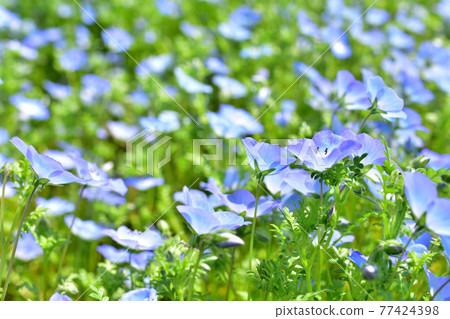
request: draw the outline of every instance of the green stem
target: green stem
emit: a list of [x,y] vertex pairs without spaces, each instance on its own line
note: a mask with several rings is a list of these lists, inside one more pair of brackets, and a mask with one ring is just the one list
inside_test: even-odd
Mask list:
[[[377,108],[373,108],[363,121],[359,129],[358,134],[360,134],[365,126],[365,124],[366,124],[368,120],[374,112],[376,109]],[[374,102],[373,106],[375,104]]]
[[68,248],[72,233],[71,231],[75,222],[79,209],[82,198],[83,193],[86,187],[86,185],[82,185],[79,192],[79,196],[76,204],[75,211],[73,217],[66,240],[66,242],[64,246],[63,251],[58,269],[58,278],[60,274],[61,275],[62,268],[68,249]]
[[202,252],[203,254],[203,249],[205,242],[206,241],[202,241],[202,243],[199,249],[199,253],[198,258],[195,265],[189,284],[188,292],[187,301],[192,301],[193,288],[196,277],[196,274],[201,260]]
[[[264,176],[260,175],[258,180],[256,193],[255,196],[255,204],[253,220],[252,226],[250,243],[249,256],[249,271],[253,270],[252,269],[253,254],[255,235],[256,230],[257,212],[259,197],[260,184],[261,184],[263,177]],[[249,279],[248,284],[248,293],[247,300],[250,300],[251,290],[251,282]]]
[[[0,212],[0,241],[2,245],[2,249],[6,248],[5,244],[7,244],[6,241],[4,229],[4,217],[5,197],[5,190],[8,176],[9,172],[9,168],[7,165],[5,168],[3,181],[2,188],[2,194]],[[0,283],[1,281],[1,275],[0,277]],[[1,273],[1,268],[0,270],[0,275]]]
[[233,267],[234,263],[235,255],[236,248],[234,246],[232,253],[230,265],[230,268],[228,276],[228,281],[226,293],[226,297],[225,300],[228,301],[229,299],[229,294],[230,288],[232,284],[232,275]]
[[39,183],[36,183],[32,191],[28,200],[24,211],[22,215],[15,240],[11,257],[8,267],[7,277],[6,278],[3,290],[2,299],[3,302],[5,299],[13,266],[16,252],[18,243],[20,236],[23,224],[28,211],[31,204],[31,201],[36,191],[39,186]]
[[44,301],[48,300],[46,298],[47,285],[48,279],[48,256],[47,252],[44,252],[43,257],[43,296],[42,300]]

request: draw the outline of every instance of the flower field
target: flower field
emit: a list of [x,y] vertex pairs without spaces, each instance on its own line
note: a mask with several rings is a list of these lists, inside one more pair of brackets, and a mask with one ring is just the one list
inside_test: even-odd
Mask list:
[[448,142],[450,123],[450,0],[322,0],[318,1],[136,0],[0,0],[0,300],[15,301],[213,301],[450,301],[450,146]]

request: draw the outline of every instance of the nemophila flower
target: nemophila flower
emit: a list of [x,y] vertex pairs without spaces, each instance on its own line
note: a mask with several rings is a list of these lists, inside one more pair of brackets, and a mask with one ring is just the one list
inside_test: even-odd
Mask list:
[[[209,196],[204,192],[200,190],[195,189],[191,189],[190,188],[189,193],[191,197],[202,198],[206,198],[209,202],[210,205],[214,208],[218,207],[223,205],[221,201],[216,197],[213,195],[209,195]],[[189,204],[188,203],[188,199],[185,192],[184,191],[174,192],[174,200],[175,200],[182,203],[185,205]]]
[[292,193],[293,187],[286,183],[285,178],[289,175],[292,170],[290,167],[286,167],[285,169],[281,171],[277,174],[270,174],[266,176],[265,175],[264,182],[265,184],[267,189],[273,194],[278,194],[278,192],[281,196]]
[[408,253],[414,252],[419,258],[422,258],[422,255],[428,253],[428,247],[421,243],[413,240],[409,237],[406,235],[404,235],[397,239],[403,246],[404,246],[406,251],[404,255],[403,257],[402,255],[402,260],[404,260],[408,257]]
[[64,37],[61,28],[53,27],[55,28],[41,29],[37,29],[29,33],[23,40],[23,44],[29,47],[35,48],[39,48],[51,43],[52,43],[57,47],[61,47]]
[[438,237],[440,238],[444,251],[444,253],[449,261],[450,259],[450,236],[442,236]]
[[83,68],[83,67],[87,62],[88,60],[86,52],[82,50],[78,49],[70,49],[66,51],[59,57],[59,62],[62,68],[67,71],[77,71]]
[[129,125],[123,122],[119,121],[108,121],[106,124],[108,131],[111,135],[111,136],[120,141],[126,141],[137,134],[140,130],[139,130],[138,126],[133,125]]
[[176,77],[178,82],[179,86],[189,93],[195,94],[196,93],[204,93],[208,94],[212,93],[213,90],[211,86],[202,83],[190,76],[185,73],[181,68],[177,67],[174,71]]
[[223,61],[218,58],[214,57],[209,57],[205,62],[206,67],[212,72],[218,74],[227,74],[230,72],[229,68]]
[[407,117],[403,110],[404,103],[402,99],[396,94],[394,90],[386,86],[384,82],[381,77],[374,75],[368,70],[362,70],[363,75],[363,79],[367,89],[367,93],[370,101],[377,104],[377,109],[378,109],[384,112],[380,115],[390,121],[396,118],[401,118],[405,119]]
[[332,46],[330,50],[335,57],[339,59],[345,59],[349,58],[352,54],[352,50],[350,46],[347,34],[341,29],[337,25],[330,24],[321,30],[321,36],[325,42]]
[[362,145],[355,140],[346,138],[335,134],[329,130],[325,130],[315,134],[312,139],[302,139],[292,142],[296,144],[288,145],[287,149],[308,167],[314,170],[323,171],[333,166],[334,164],[357,151],[361,149]]
[[70,86],[52,82],[48,80],[44,80],[43,85],[44,89],[55,99],[60,100],[62,100],[68,97],[72,94],[72,89]]
[[350,249],[348,258],[353,262],[360,268],[362,268],[364,264],[368,261],[368,257],[364,255],[359,252],[352,249]]
[[65,170],[60,163],[53,159],[45,155],[39,154],[33,146],[29,146],[24,143],[19,137],[13,137],[10,141],[27,159],[33,169],[36,173],[40,179],[46,179],[49,183],[54,185],[63,184],[75,183],[84,184],[84,181],[78,178],[71,173]]
[[356,140],[362,147],[352,152],[353,157],[357,156],[361,156],[364,154],[368,155],[360,162],[364,165],[383,165],[384,161],[387,159],[384,153],[386,149],[384,145],[380,139],[376,139],[365,133],[359,134],[355,134],[351,129],[345,129],[340,135],[348,140]]
[[442,0],[437,4],[436,5],[436,9],[435,11],[444,18],[445,18],[446,21],[450,21],[450,0]]
[[238,109],[231,105],[221,104],[218,113],[211,112],[207,112],[208,121],[213,130],[218,136],[228,138],[235,138],[243,135],[258,134],[263,132],[264,128],[258,121],[257,123],[253,116],[245,110],[241,109]]
[[203,36],[205,32],[204,28],[197,26],[196,26],[192,24],[187,21],[182,21],[180,24],[180,30],[187,36],[194,39],[199,39]]
[[7,131],[1,127],[0,128],[0,145],[7,143],[9,139],[9,135],[8,131]]
[[424,156],[424,158],[429,159],[428,167],[429,167],[435,170],[444,169],[450,169],[450,154],[439,154],[426,148],[425,148],[417,155],[420,156]]
[[[283,177],[282,181],[288,185],[293,189],[304,195],[317,194],[321,194],[321,186],[319,180],[311,178],[311,174],[304,170],[300,169],[289,169],[282,172],[281,176]],[[323,186],[323,192],[326,193],[330,188],[327,186]]]
[[253,9],[245,5],[243,5],[233,11],[230,16],[230,22],[232,22],[245,27],[252,27],[258,23],[262,19],[262,15],[260,13]]
[[418,219],[421,219],[422,215],[426,213],[425,220],[425,225],[432,231],[439,235],[450,236],[450,199],[444,198],[439,198],[435,183],[425,175],[419,172],[412,173],[408,172],[404,174],[405,194],[407,198],[414,216]]
[[245,47],[241,49],[240,54],[241,58],[259,59],[263,57],[265,57],[272,56],[274,52],[272,46],[271,46],[267,44],[261,44],[263,45],[255,46]]
[[164,240],[159,232],[155,230],[149,229],[144,232],[141,232],[136,230],[132,231],[127,226],[121,226],[116,230],[109,229],[102,232],[108,236],[121,245],[133,250],[154,250],[161,246]]
[[75,210],[75,206],[76,205],[71,202],[62,199],[58,197],[54,197],[49,199],[41,198],[43,197],[38,197],[36,200],[36,204],[47,210],[47,214],[54,216],[59,216],[68,213],[72,212]]
[[235,190],[240,187],[243,187],[247,182],[249,178],[249,173],[244,173],[244,176],[241,176],[241,171],[234,166],[229,166],[225,172],[225,175],[223,179],[223,185],[225,190],[228,191]]
[[227,22],[219,24],[218,29],[220,33],[220,34],[229,39],[230,39],[241,42],[250,39],[250,38],[252,34],[250,30],[238,24],[231,22]]
[[126,179],[125,180],[125,184],[128,186],[136,189],[142,191],[148,190],[148,189],[163,185],[164,183],[164,179],[162,178],[158,178],[150,176],[142,176],[138,177],[130,177]]
[[106,236],[105,232],[107,228],[97,225],[94,221],[90,220],[82,220],[76,217],[74,222],[74,215],[67,215],[63,217],[65,223],[70,229],[73,234],[85,240],[97,240]]
[[166,133],[174,131],[180,128],[179,113],[175,111],[166,110],[162,112],[156,117],[144,117],[140,118],[140,125],[144,128],[155,131],[162,132],[166,132]]
[[[254,170],[258,169],[260,172],[271,171],[272,174],[275,174],[284,169],[291,163],[295,162],[295,158],[288,156],[287,148],[282,148],[278,145],[270,144],[262,142],[261,143],[250,137],[246,137],[248,138],[242,139],[247,155],[248,165]],[[258,167],[255,167],[255,161]]]
[[[426,265],[424,265],[424,270],[425,270],[429,286],[431,295],[434,296],[434,301],[450,301],[450,284],[445,283],[450,279],[449,277],[440,277],[436,276],[429,270],[428,269]],[[443,287],[444,288],[440,289],[444,284],[447,284]],[[436,292],[438,292],[439,293],[435,296]]]
[[116,27],[112,27],[105,30],[103,30],[101,35],[104,42],[109,49],[115,52],[121,52],[128,49],[133,43],[133,37],[126,31],[120,28]]
[[17,94],[10,96],[9,100],[11,104],[15,106],[19,110],[21,119],[26,120],[32,119],[37,120],[47,120],[50,116],[50,112],[46,106],[40,100],[36,99],[27,98],[21,94]]
[[249,222],[245,222],[243,217],[240,216],[235,213],[226,211],[219,211],[215,212],[206,195],[201,196],[200,194],[191,192],[185,185],[183,191],[185,198],[186,205],[177,206],[177,208],[180,213],[185,219],[194,232],[199,235],[214,233],[220,230],[233,230],[242,226],[250,224]]
[[97,12],[90,2],[89,1],[85,1],[82,3],[82,7],[83,9],[80,8],[80,12],[82,21],[87,25],[91,25],[94,24],[97,17]]
[[300,204],[303,200],[302,196],[300,194],[293,192],[287,194],[282,196],[279,208],[288,208],[290,212],[294,211],[300,207],[299,202]]
[[181,15],[181,9],[179,5],[176,1],[168,0],[156,0],[155,4],[156,4],[157,8],[159,11],[163,16],[169,16],[175,18],[179,18]]
[[8,10],[4,7],[0,5],[0,28],[4,28],[17,29],[20,27],[22,22],[20,18],[17,14],[12,12]]
[[297,12],[297,24],[299,28],[301,33],[307,36],[318,38],[322,35],[321,34],[319,27],[311,20],[310,19],[305,11],[301,10]]
[[349,72],[344,70],[345,71],[339,71],[334,82],[335,91],[339,100],[341,100],[342,105],[347,109],[352,110],[364,110],[369,108],[371,104],[367,97],[366,93],[366,89],[363,83],[355,79],[353,75]]
[[57,10],[58,15],[63,18],[68,18],[72,17],[74,12],[74,8],[70,5],[67,3],[62,3],[58,5]]
[[371,8],[366,14],[365,18],[367,22],[368,23],[375,26],[379,26],[384,24],[388,21],[390,17],[390,13],[388,11],[381,9],[375,8]]
[[255,97],[254,96],[254,101],[255,103],[258,107],[264,104],[270,96],[271,92],[271,89],[268,87],[262,87],[257,93]]
[[95,164],[87,161],[83,159],[79,153],[72,152],[71,155],[75,165],[75,167],[79,176],[84,182],[88,186],[101,188],[106,191],[113,191],[123,196],[127,193],[127,188],[125,184],[122,179],[118,178],[114,179],[109,177],[107,172],[99,167]]
[[245,242],[239,237],[235,235],[230,233],[225,232],[223,233],[218,234],[222,239],[225,239],[216,243],[217,246],[223,248],[231,248],[241,246],[245,244]]
[[414,38],[397,27],[392,25],[388,27],[388,40],[391,45],[396,48],[402,49],[409,50],[413,48],[415,44]]
[[[329,239],[330,243],[330,247],[333,246],[338,247],[343,245],[344,244],[353,242],[355,240],[355,236],[351,235],[344,235],[344,236],[337,230],[336,230],[331,234],[329,231],[325,236],[324,243],[326,243]],[[313,243],[317,246],[318,242],[317,234],[314,234],[314,236]],[[328,237],[331,235],[331,238]]]
[[417,131],[429,132],[429,129],[425,127],[421,124],[421,117],[418,113],[411,109],[405,107],[403,110],[407,116],[406,119],[399,119],[398,124],[399,128],[395,130],[396,141],[401,145],[405,145],[408,150],[412,148],[417,147],[415,148],[423,147],[423,142],[421,138],[416,135]]
[[396,15],[396,19],[399,25],[411,32],[418,34],[422,34],[426,28],[424,22],[421,20],[425,19],[428,14],[428,10],[422,7],[417,5],[413,5],[411,10],[398,10]]
[[121,296],[120,301],[157,301],[157,292],[155,289],[151,288],[138,288],[140,289],[133,290],[125,293]]
[[[255,215],[255,206],[256,200],[254,195],[249,191],[245,189],[240,189],[230,194],[223,194],[219,188],[214,180],[210,180],[204,187],[207,191],[211,193],[220,200],[222,204],[238,214],[245,212],[247,217],[251,217]],[[278,203],[266,197],[260,197],[258,201],[258,205],[257,209],[256,216],[264,215],[270,212]]]
[[90,33],[89,29],[86,26],[82,25],[77,25],[75,29],[75,34],[77,47],[84,49],[86,49],[90,48],[91,44]]
[[80,97],[86,105],[90,105],[94,103],[99,101],[102,96],[111,90],[111,85],[109,81],[94,74],[87,74],[82,77],[81,81],[83,86],[80,92]]
[[140,87],[138,87],[138,88],[130,93],[130,96],[132,100],[135,104],[143,105],[145,106],[149,104],[150,103],[150,99],[147,93]]
[[62,294],[55,292],[57,293],[55,293],[50,297],[49,301],[74,301],[71,298],[66,295],[60,295]]
[[131,253],[125,249],[116,249],[115,247],[107,245],[102,245],[97,247],[97,251],[106,259],[111,261],[114,263],[129,263],[134,268],[139,270],[144,271],[150,261],[156,255],[150,251],[146,251],[139,253]]
[[76,167],[72,159],[68,154],[66,151],[54,150],[47,150],[43,152],[43,155],[45,155],[54,159],[60,163],[61,163],[65,170],[70,170]]
[[291,100],[282,100],[280,104],[281,104],[281,112],[275,113],[274,118],[276,122],[279,126],[286,126],[290,123],[292,116],[292,115],[295,111],[297,106],[295,101]]
[[237,80],[223,75],[216,75],[212,78],[212,82],[220,89],[222,95],[226,97],[237,98],[235,99],[244,97],[247,94],[247,90],[246,86]]
[[43,250],[37,242],[33,234],[29,233],[24,233],[22,232],[17,245],[17,248],[15,257],[21,260],[26,262],[34,259],[43,254]]
[[162,54],[157,56],[150,56],[140,62],[141,67],[137,66],[135,69],[136,74],[140,77],[148,77],[147,73],[159,75],[162,75],[173,63],[174,58],[172,54]]
[[121,196],[114,192],[105,190],[101,188],[96,188],[90,187],[85,189],[82,196],[88,200],[92,202],[93,201],[99,201],[104,203],[108,205],[117,206],[122,205],[126,203],[126,199],[122,196]]

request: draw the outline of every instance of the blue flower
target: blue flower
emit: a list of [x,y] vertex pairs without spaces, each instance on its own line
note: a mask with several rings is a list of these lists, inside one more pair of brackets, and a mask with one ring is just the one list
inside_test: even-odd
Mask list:
[[246,28],[235,23],[229,22],[225,22],[227,23],[223,23],[219,24],[218,29],[221,34],[226,38],[241,42],[250,39],[251,35],[251,31]]
[[97,246],[97,251],[105,258],[115,263],[127,263],[131,261],[130,265],[134,268],[143,271],[145,270],[149,262],[155,255],[152,251],[146,251],[139,253],[131,253],[124,249],[116,249],[115,247],[107,245]]
[[39,244],[36,241],[35,237],[30,233],[24,233],[22,232],[17,245],[16,258],[26,262],[34,259],[43,254],[43,251]]
[[147,93],[145,93],[143,89],[140,86],[139,88],[135,90],[130,93],[130,96],[134,103],[145,106],[149,104],[150,100],[150,99]]
[[271,89],[268,87],[262,87],[257,93],[255,97],[254,96],[254,101],[255,103],[258,107],[264,104],[270,96],[271,92]]
[[435,183],[425,175],[419,172],[412,173],[408,172],[404,174],[405,193],[413,213],[417,219],[421,219],[422,215],[426,212],[425,225],[432,231],[439,235],[450,236],[450,199],[444,198],[439,198]]
[[218,74],[228,74],[230,70],[229,69],[227,65],[221,60],[219,58],[213,57],[209,57],[205,62],[207,68],[212,72]]
[[50,297],[49,301],[74,301],[71,298],[66,295],[62,295],[56,292],[57,293],[55,293]]
[[85,198],[89,200],[90,201],[95,201],[97,200],[102,202],[108,205],[117,206],[122,205],[126,203],[126,199],[122,196],[118,195],[114,192],[108,191],[101,188],[97,188],[89,187],[84,190],[83,194],[83,198]]
[[53,216],[59,216],[68,213],[73,212],[75,209],[75,205],[71,202],[62,199],[58,197],[54,197],[47,200],[47,199],[40,197],[39,196],[36,200],[36,204],[47,210],[47,213]]
[[301,33],[308,36],[316,38],[320,38],[321,37],[321,33],[319,28],[308,16],[304,11],[300,10],[297,14],[297,23]]
[[194,39],[201,39],[204,34],[204,30],[202,27],[196,26],[192,24],[187,21],[182,21],[180,24],[180,28],[183,33],[187,36]]
[[221,75],[216,75],[212,78],[212,82],[221,90],[221,94],[225,96],[226,97],[236,98],[236,99],[244,97],[247,93],[247,89],[246,86],[237,80]]
[[52,82],[48,80],[44,80],[43,85],[44,89],[54,98],[58,100],[62,100],[68,97],[72,94],[72,89],[70,86]]
[[385,112],[380,115],[390,121],[396,118],[401,118],[405,119],[407,116],[403,111],[404,102],[395,92],[394,90],[386,86],[383,81],[381,77],[373,75],[370,71],[362,70],[363,75],[363,79],[367,89],[367,93],[370,100],[373,104],[376,100],[378,110]]
[[170,54],[163,54],[161,55],[148,57],[140,62],[141,67],[137,66],[135,69],[136,74],[140,77],[148,77],[147,73],[152,74],[161,75],[172,65],[173,61],[173,56]]
[[181,87],[189,93],[195,94],[196,93],[205,93],[209,94],[213,91],[211,86],[202,83],[191,77],[184,72],[181,68],[177,67],[174,71],[176,77],[179,85]]
[[230,22],[237,24],[244,27],[252,27],[258,23],[261,19],[262,17],[260,13],[247,6],[243,5],[232,12],[230,16]]
[[258,134],[263,132],[263,126],[258,122],[254,118],[250,113],[242,109],[237,109],[231,105],[222,104],[218,113],[211,112],[207,112],[207,116],[211,127],[218,136],[228,138],[235,138],[243,135]]
[[376,8],[372,8],[367,12],[366,17],[366,21],[370,24],[375,26],[379,26],[384,24],[388,21],[390,17],[390,13],[388,11],[381,9]]
[[110,134],[116,139],[120,141],[126,141],[140,132],[138,126],[133,125],[129,125],[123,122],[119,121],[107,121],[106,125]]
[[83,76],[81,80],[83,87],[80,92],[80,97],[86,105],[90,105],[99,101],[101,97],[105,94],[110,91],[111,85],[109,81],[94,74],[88,74]]
[[[315,179],[311,178],[311,174],[304,170],[300,169],[289,169],[289,168],[282,172],[281,171],[282,182],[281,186],[283,186],[283,183],[287,184],[293,189],[304,195],[315,194],[320,194],[321,185],[319,181]],[[325,194],[329,189],[329,187],[325,186],[324,185],[323,190]],[[286,190],[285,185],[282,189]]]
[[170,0],[156,0],[156,4],[157,8],[162,15],[165,16],[171,16],[169,17],[177,18],[181,16],[181,10],[178,3],[174,1]]
[[[15,183],[8,181],[5,186],[5,198],[9,198],[15,196],[17,192],[17,190],[15,189],[19,188],[19,185]],[[0,182],[0,189],[3,189],[3,184],[4,183]],[[0,166],[4,166],[3,165],[1,161],[1,153],[0,155]]]
[[72,224],[71,232],[75,235],[83,239],[88,240],[97,240],[106,236],[104,232],[107,228],[97,225],[93,220],[82,220],[76,217],[74,222],[73,220],[74,216],[72,215],[65,215],[64,220],[65,224],[70,228]]
[[264,57],[272,56],[274,52],[273,47],[267,44],[263,44],[258,46],[253,46],[242,48],[240,52],[240,56],[243,58],[258,59]]
[[368,257],[365,256],[359,252],[352,249],[350,249],[348,258],[353,262],[360,268],[368,261]]
[[450,154],[445,154],[441,155],[426,148],[420,152],[418,156],[425,156],[423,157],[429,159],[429,163],[428,166],[435,170],[444,169],[450,169]]
[[139,177],[132,177],[125,179],[125,184],[130,187],[134,188],[141,191],[144,191],[164,184],[164,179],[162,178],[157,178],[149,176],[141,176]]
[[329,130],[325,130],[315,134],[312,139],[305,139],[297,140],[295,144],[292,144],[287,147],[288,151],[294,155],[310,168],[319,171],[323,171],[331,167],[336,163],[355,152],[361,149],[362,145],[355,140],[345,138],[335,134]]
[[116,27],[112,27],[102,31],[101,35],[104,42],[109,49],[115,52],[121,52],[129,49],[133,42],[133,37],[126,31],[122,29]]
[[423,142],[421,138],[416,135],[416,131],[429,132],[429,129],[425,127],[421,124],[421,117],[418,113],[411,109],[405,107],[406,108],[403,109],[408,118],[404,119],[399,119],[398,124],[399,128],[395,132],[397,140],[401,145],[405,145],[408,150],[414,147],[418,148],[423,147]]
[[352,50],[350,46],[347,34],[337,26],[331,24],[321,30],[321,37],[330,45],[332,45],[330,50],[335,57],[339,59],[345,59],[349,58],[352,54]]
[[383,165],[385,160],[387,159],[384,153],[386,149],[384,145],[380,139],[376,139],[367,134],[364,133],[356,135],[351,129],[345,129],[340,135],[348,140],[354,140],[361,144],[361,148],[357,150],[352,153],[353,156],[361,156],[366,153],[368,155],[360,162],[365,166],[373,164],[374,165]]
[[10,96],[9,100],[11,104],[12,104],[18,109],[20,113],[20,117],[25,120],[31,119],[38,120],[47,120],[50,116],[50,112],[46,106],[40,100],[27,98],[21,94],[17,94]]
[[295,101],[291,100],[282,100],[281,103],[281,112],[276,113],[274,116],[275,121],[276,121],[279,126],[286,126],[290,123],[292,115],[295,111],[297,106]]
[[59,62],[61,66],[64,70],[71,71],[77,71],[83,68],[83,67],[87,62],[87,55],[85,51],[77,49],[69,49],[62,54],[59,59]]
[[391,25],[388,29],[388,40],[390,44],[394,47],[401,49],[405,49],[408,50],[413,48],[415,44],[414,38],[397,27]]
[[119,178],[115,179],[109,177],[107,172],[100,168],[95,164],[87,161],[83,159],[79,153],[70,152],[70,154],[75,165],[75,167],[80,178],[82,178],[85,184],[92,187],[97,187],[107,191],[113,191],[123,196],[127,193],[127,188],[123,180]]
[[163,239],[158,231],[149,229],[143,233],[137,230],[131,231],[128,227],[124,226],[120,226],[117,230],[107,229],[109,230],[104,230],[104,234],[108,236],[121,245],[133,250],[154,250],[162,245]]
[[50,182],[48,183],[56,185],[61,184],[75,183],[84,184],[84,181],[83,181],[64,169],[60,163],[53,159],[47,156],[39,154],[33,146],[29,146],[24,143],[21,139],[17,137],[13,137],[10,141],[27,159],[33,169],[39,177],[41,179],[46,179]]
[[[227,207],[232,211],[238,214],[245,212],[247,217],[254,217],[255,205],[256,201],[254,195],[249,191],[245,189],[240,189],[230,194],[223,194],[219,188],[214,180],[210,180],[206,185],[202,185],[208,192],[212,193],[215,197],[219,199],[223,205]],[[270,212],[277,204],[277,203],[270,199],[264,197],[260,197],[258,201],[258,208],[256,216],[261,216],[266,214]]]
[[[424,264],[424,267],[429,285],[431,295],[434,296],[437,291],[449,280],[449,277],[439,277],[435,276]],[[450,301],[450,284],[448,284],[442,289],[441,289],[434,299],[436,301]]]
[[23,40],[23,44],[29,47],[34,48],[39,48],[53,42],[57,48],[58,47],[62,46],[64,38],[61,28],[50,28],[41,30],[37,29],[28,34]]
[[167,110],[162,112],[156,117],[144,117],[140,118],[140,125],[145,128],[153,131],[164,132],[171,132],[176,130],[180,128],[179,113],[172,111]]
[[223,185],[226,191],[227,190],[235,190],[240,187],[243,187],[247,182],[249,178],[249,173],[245,173],[245,175],[241,177],[241,171],[235,167],[233,166],[229,166],[225,172],[225,175],[223,181]]
[[193,193],[185,186],[183,190],[185,198],[186,205],[177,206],[177,208],[180,213],[185,219],[196,234],[200,235],[212,233],[222,230],[233,230],[242,226],[250,224],[244,221],[244,218],[232,212],[222,211],[215,212],[206,195],[201,196],[199,193]]
[[157,292],[155,289],[151,288],[138,288],[140,289],[133,290],[123,294],[120,299],[120,301],[157,301]]
[[266,143],[260,143],[250,137],[246,137],[248,138],[242,139],[247,155],[248,163],[253,170],[256,170],[255,164],[255,160],[258,166],[258,170],[261,172],[272,170],[274,174],[286,168],[287,166],[295,161],[295,158],[289,157],[286,149],[279,146]]

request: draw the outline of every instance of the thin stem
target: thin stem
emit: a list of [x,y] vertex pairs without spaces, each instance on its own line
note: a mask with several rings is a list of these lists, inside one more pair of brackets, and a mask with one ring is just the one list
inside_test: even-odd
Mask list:
[[[5,244],[6,244],[5,238],[4,225],[4,217],[5,197],[5,190],[8,176],[9,172],[9,168],[7,165],[5,168],[3,181],[2,188],[2,194],[0,212],[0,240],[2,244],[2,250],[3,249],[7,248],[3,246]],[[1,280],[1,275],[0,277],[0,282]],[[1,270],[0,268],[0,272],[1,274]]]
[[413,233],[409,239],[407,243],[400,254],[398,258],[389,281],[387,285],[387,291],[390,288],[395,278],[395,275],[400,265],[402,257],[410,243],[417,234],[421,229],[419,226]]
[[133,273],[133,267],[131,266],[132,254],[133,253],[129,253],[129,257],[130,273],[131,288],[132,290],[136,289],[134,288]]
[[76,204],[75,211],[73,217],[66,240],[66,242],[64,246],[63,251],[58,269],[58,275],[60,275],[65,258],[66,255],[68,250],[69,242],[71,238],[72,233],[71,231],[75,222],[79,209],[82,198],[83,193],[86,187],[86,185],[82,185],[79,192],[79,196]]
[[228,276],[228,281],[226,293],[226,297],[225,300],[228,301],[229,299],[229,294],[230,288],[232,284],[232,274],[234,262],[235,256],[236,247],[234,247],[232,253],[230,265],[230,268]]
[[358,134],[360,134],[365,126],[365,124],[366,124],[368,120],[374,112],[374,110],[377,108],[375,108],[371,111],[370,112],[363,121],[359,129]]
[[[263,177],[261,174],[258,180],[257,187],[257,188],[255,196],[255,204],[253,220],[252,226],[250,243],[249,256],[249,271],[253,270],[252,269],[253,254],[254,244],[255,234],[256,230],[257,212],[259,197],[260,184],[261,184]],[[247,300],[250,300],[251,285],[251,281],[249,279],[248,284],[248,293]]]
[[203,251],[203,246],[204,248],[205,241],[202,241],[202,243],[199,249],[199,253],[198,258],[195,265],[189,285],[188,292],[187,301],[192,301],[192,296],[194,283],[196,278],[196,275],[200,262]]
[[3,290],[2,298],[2,302],[5,299],[9,283],[9,281],[11,274],[14,262],[17,247],[21,232],[24,221],[28,211],[31,204],[32,199],[36,191],[39,186],[39,183],[36,183],[31,193],[27,203],[21,219],[20,222],[14,244],[10,261],[8,267],[7,277],[6,278]]
[[450,283],[450,277],[436,292],[433,296],[430,301],[433,301],[438,294],[446,285]]
[[42,300],[44,301],[48,300],[46,298],[47,285],[48,279],[48,253],[46,252],[44,252],[43,257],[43,273],[44,271],[43,278],[43,296]]

